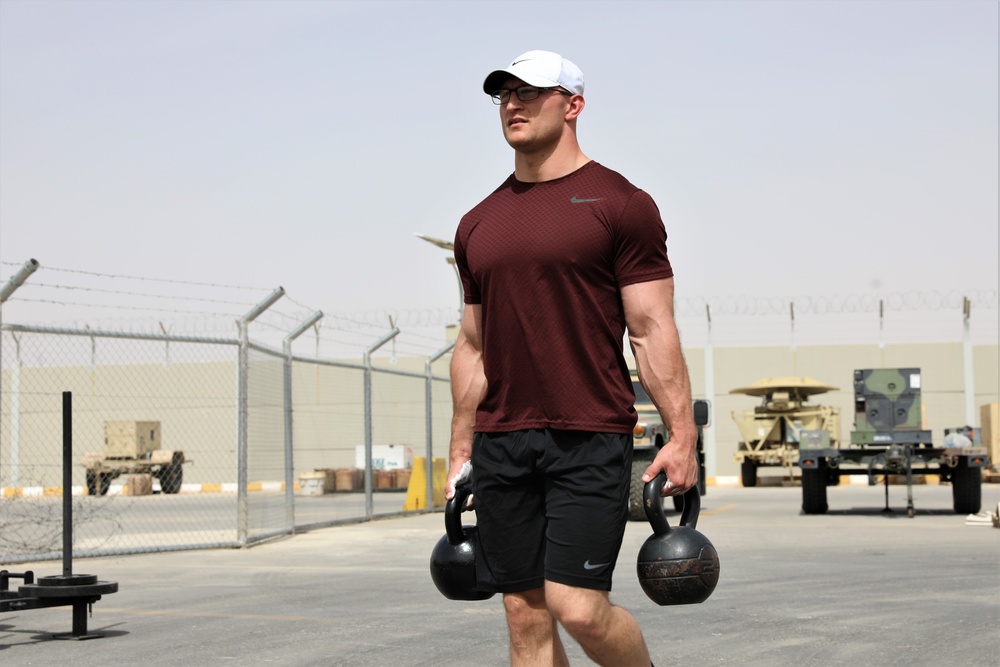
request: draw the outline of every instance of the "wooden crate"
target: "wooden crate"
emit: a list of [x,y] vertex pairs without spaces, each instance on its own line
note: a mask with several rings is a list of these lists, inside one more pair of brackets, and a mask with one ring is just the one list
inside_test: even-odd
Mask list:
[[393,488],[398,489],[408,489],[410,479],[413,470],[409,468],[399,469],[393,471]]
[[364,470],[356,468],[339,468],[335,470],[336,486],[336,492],[351,492],[362,491],[364,488]]
[[392,470],[378,469],[373,471],[374,481],[374,488],[382,490],[387,489],[391,489],[394,487],[393,482],[394,475]]
[[128,496],[143,496],[152,494],[152,476],[149,474],[134,474],[129,476],[126,482],[123,486],[122,491],[123,495]]
[[333,493],[336,489],[336,469],[328,468],[326,469],[321,469],[325,476],[324,483],[324,493]]

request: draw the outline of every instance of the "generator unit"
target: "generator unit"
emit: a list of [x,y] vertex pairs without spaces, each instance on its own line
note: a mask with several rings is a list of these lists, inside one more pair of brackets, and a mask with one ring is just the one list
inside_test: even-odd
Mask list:
[[931,431],[924,428],[921,399],[922,382],[920,368],[856,369],[853,378],[855,420],[849,447],[827,447],[817,441],[807,446],[804,441],[799,453],[799,465],[802,469],[802,509],[805,514],[818,514],[827,512],[827,486],[836,484],[844,475],[865,475],[873,486],[878,476],[883,476],[885,484],[885,511],[890,511],[888,493],[889,477],[895,475],[905,476],[907,489],[907,516],[914,516],[912,488],[914,473],[939,475],[942,481],[951,483],[954,512],[962,514],[978,513],[981,506],[982,468],[988,463],[987,450],[969,441],[966,446],[955,446],[952,440],[941,446],[934,446]]

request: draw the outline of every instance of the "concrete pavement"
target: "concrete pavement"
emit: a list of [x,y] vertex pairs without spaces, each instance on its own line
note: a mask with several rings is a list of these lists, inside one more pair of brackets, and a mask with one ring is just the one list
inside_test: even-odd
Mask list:
[[[714,542],[720,554],[721,578],[714,595],[703,605],[659,608],[644,596],[635,577],[635,556],[651,529],[643,522],[630,523],[616,572],[612,599],[637,616],[657,664],[797,665],[1000,665],[1000,529],[966,525],[965,516],[953,514],[948,486],[915,486],[916,518],[905,517],[905,487],[890,487],[891,514],[883,513],[883,490],[853,484],[829,488],[830,513],[818,516],[801,515],[800,489],[794,487],[708,488],[698,528]],[[443,531],[443,514],[436,513],[326,528],[242,550],[206,550],[76,560],[73,571],[119,582],[120,590],[95,604],[88,628],[106,636],[86,641],[58,641],[50,635],[71,630],[70,607],[0,614],[0,663],[6,667],[26,665],[203,665],[488,666],[508,664],[501,598],[472,603],[447,601],[436,592],[428,573],[429,552]],[[13,571],[34,570],[37,577],[61,573],[60,561],[5,567]],[[984,510],[1000,502],[1000,485],[983,485]],[[592,664],[563,633],[573,665]]]

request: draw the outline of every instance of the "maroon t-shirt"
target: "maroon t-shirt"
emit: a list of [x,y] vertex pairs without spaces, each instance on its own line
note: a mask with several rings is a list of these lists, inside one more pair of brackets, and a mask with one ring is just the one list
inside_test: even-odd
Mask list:
[[665,229],[653,199],[617,173],[591,161],[566,177],[539,183],[523,183],[512,177],[462,218],[455,237],[455,254],[468,304],[481,304],[483,356],[488,388],[476,414],[476,432],[501,432],[537,428],[629,433],[635,424],[634,397],[623,349],[625,324],[620,287],[673,276],[667,255]]

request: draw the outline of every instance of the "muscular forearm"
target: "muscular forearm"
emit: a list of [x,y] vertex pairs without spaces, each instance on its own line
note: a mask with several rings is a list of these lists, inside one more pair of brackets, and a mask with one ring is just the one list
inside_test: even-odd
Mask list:
[[671,445],[693,450],[696,446],[697,432],[693,421],[691,391],[688,371],[681,350],[678,332],[672,320],[653,324],[643,335],[630,338],[635,356],[637,369],[641,383],[656,406],[669,432]]
[[483,370],[481,353],[468,342],[460,337],[453,354],[451,366],[451,384],[453,403],[453,415],[451,429],[450,463],[453,467],[457,462],[459,466],[471,458],[471,446],[474,430],[477,407],[485,392],[486,382]]
[[[487,387],[483,363],[481,325],[481,310],[479,306],[471,305],[466,307],[451,361],[451,384],[453,403],[448,479],[452,480],[462,474],[464,464],[470,461],[477,409],[485,393]],[[446,497],[450,498],[454,493],[450,480],[445,490]]]
[[697,443],[697,430],[694,424],[689,376],[681,349],[679,336],[673,315],[673,280],[668,279],[628,286],[621,291],[630,341],[635,357],[640,381],[657,408],[671,437],[642,476],[647,482],[661,471],[666,473],[670,481],[664,488],[667,494],[681,493],[698,482]]

